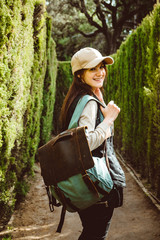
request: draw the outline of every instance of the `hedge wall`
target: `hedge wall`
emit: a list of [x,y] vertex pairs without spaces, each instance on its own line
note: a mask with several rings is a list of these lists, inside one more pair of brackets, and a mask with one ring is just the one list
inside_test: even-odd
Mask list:
[[[160,100],[159,96],[160,92],[160,87],[159,83],[160,75],[160,5],[155,5],[154,11],[144,19],[140,26],[133,32],[121,46],[117,53],[113,55],[115,62],[112,66],[109,67],[109,74],[107,83],[104,87],[105,91],[105,100],[108,102],[113,99],[121,108],[121,112],[115,123],[115,145],[123,155],[128,162],[130,162],[137,171],[139,171],[142,177],[147,179],[156,195],[160,198]],[[55,133],[57,129],[59,112],[65,95],[72,80],[72,76],[69,62],[60,62],[59,67],[57,81],[57,88],[56,101],[54,115],[54,121]]]
[[47,27],[47,46],[46,50],[47,58],[47,62],[45,78],[43,90],[43,109],[41,119],[41,130],[40,141],[40,145],[42,145],[47,142],[50,138],[52,133],[53,127],[53,115],[55,100],[56,87],[57,67],[57,60],[56,56],[55,43],[51,37],[52,32],[51,29],[52,24],[51,23],[51,19],[47,17],[46,21]]
[[54,110],[53,123],[53,134],[58,134],[59,130],[59,116],[63,102],[64,99],[68,91],[70,85],[71,85],[73,78],[70,63],[70,61],[58,61],[58,70],[56,82],[56,97]]
[[[48,18],[45,7],[45,0],[1,0],[0,3],[0,210],[0,223],[4,222],[6,216],[10,214],[14,208],[16,200],[26,194],[27,186],[24,176],[32,173],[35,156],[40,139],[41,134],[42,144],[49,139],[52,126],[53,109],[54,103],[56,67],[56,61],[55,46],[51,37],[51,20]],[[54,70],[55,74],[51,75]]]
[[121,46],[120,48],[114,56],[115,64],[109,67],[109,75],[107,83],[105,87],[106,97],[107,101],[114,99],[121,109],[120,115],[115,123],[115,143],[125,157],[140,173],[143,177],[148,179],[148,181],[151,185],[152,190],[154,190],[157,197],[160,197],[160,97],[160,86],[159,82],[160,76],[160,5],[156,5],[153,12],[143,20],[141,24],[127,39]]

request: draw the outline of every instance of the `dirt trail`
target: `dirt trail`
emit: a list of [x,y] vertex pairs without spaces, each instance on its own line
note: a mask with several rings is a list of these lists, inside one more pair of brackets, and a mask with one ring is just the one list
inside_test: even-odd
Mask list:
[[[13,237],[10,239],[21,240],[30,240],[34,239],[53,240],[77,240],[82,228],[77,214],[67,212],[63,228],[61,234],[55,232],[58,224],[61,210],[61,208],[57,208],[52,214],[49,210],[48,201],[40,171],[38,164],[36,167],[36,173],[32,183],[31,188],[24,202],[20,204],[19,208],[16,210],[9,223],[11,230],[0,232],[0,239],[3,239],[4,233],[8,233]],[[124,192],[124,206],[115,210],[107,240],[160,240],[160,212],[155,207],[137,184],[128,171],[124,168],[127,182],[127,187]]]

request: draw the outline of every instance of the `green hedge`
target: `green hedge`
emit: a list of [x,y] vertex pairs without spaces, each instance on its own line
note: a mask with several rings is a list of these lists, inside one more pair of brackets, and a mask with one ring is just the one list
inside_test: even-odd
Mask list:
[[41,118],[41,128],[40,145],[42,145],[48,141],[51,137],[51,135],[53,128],[53,115],[55,100],[56,87],[57,67],[57,60],[55,46],[56,48],[55,43],[51,37],[51,32],[52,34],[51,28],[52,24],[51,23],[51,18],[47,18],[47,45],[46,51],[47,55],[47,65],[45,78],[43,90],[43,110]]
[[[26,194],[27,186],[24,176],[32,173],[35,156],[40,140],[40,134],[43,143],[48,140],[52,127],[53,109],[54,103],[56,67],[56,61],[55,46],[51,37],[51,20],[48,18],[45,7],[45,0],[1,0],[0,3],[0,210],[0,223],[4,221],[14,208],[16,200]],[[50,103],[52,106],[47,105]]]
[[65,97],[68,91],[70,85],[71,85],[73,78],[71,70],[70,61],[59,61],[58,64],[58,70],[56,82],[56,97],[54,110],[53,125],[53,134],[57,134],[59,131],[59,116],[62,105]]
[[121,109],[120,115],[116,121],[115,128],[116,133],[115,136],[115,143],[127,160],[141,173],[142,177],[147,178],[152,188],[157,196],[160,197],[160,97],[160,85],[159,81],[160,77],[160,5],[156,5],[154,11],[144,19],[140,26],[133,32],[121,46],[117,53],[113,56],[115,60],[115,64],[109,67],[109,75],[107,83],[108,83],[105,87],[106,97],[107,101],[114,99]]

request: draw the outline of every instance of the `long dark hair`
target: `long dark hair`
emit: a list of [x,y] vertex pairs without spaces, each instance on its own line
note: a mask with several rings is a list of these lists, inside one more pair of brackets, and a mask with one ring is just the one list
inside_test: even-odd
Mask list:
[[68,115],[69,109],[76,97],[80,95],[82,96],[86,94],[91,95],[93,95],[92,88],[84,82],[82,81],[84,70],[85,69],[83,69],[76,72],[75,72],[74,76],[73,81],[65,98],[63,103],[60,115],[60,125],[61,131],[66,130],[68,126],[69,122]]
[[[84,71],[86,70],[82,69],[76,72],[75,72],[74,76],[73,81],[65,98],[61,109],[60,118],[60,130],[63,131],[67,129],[69,124],[69,120],[71,120],[68,118],[69,114],[69,110],[73,102],[78,95],[82,96],[87,94],[92,96],[95,94],[93,94],[91,86],[90,86],[83,81],[82,82]],[[107,70],[105,67],[106,73],[107,76]],[[103,93],[103,86],[101,89]]]

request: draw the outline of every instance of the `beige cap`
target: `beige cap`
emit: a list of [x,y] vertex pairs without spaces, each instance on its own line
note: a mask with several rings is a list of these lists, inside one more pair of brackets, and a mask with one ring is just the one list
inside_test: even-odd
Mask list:
[[99,51],[93,48],[87,47],[81,49],[73,55],[71,61],[72,71],[73,75],[76,71],[83,69],[93,68],[93,67],[97,66],[100,62],[105,61],[106,64],[113,64],[114,62],[113,58],[109,56],[105,56],[103,57]]

